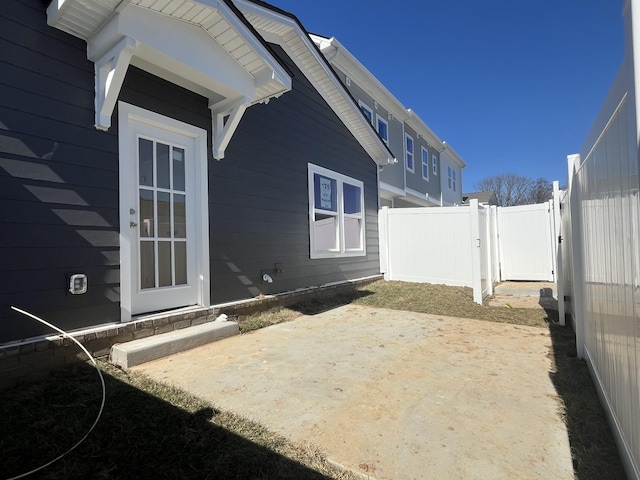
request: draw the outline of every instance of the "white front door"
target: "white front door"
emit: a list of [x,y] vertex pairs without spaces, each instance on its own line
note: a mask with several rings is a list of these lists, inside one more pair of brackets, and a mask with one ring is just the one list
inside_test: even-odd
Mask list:
[[[206,132],[197,128],[120,102],[120,118],[121,238],[121,294],[123,321],[133,315],[194,305],[207,305],[209,295],[205,291],[208,262],[206,238],[206,215],[206,196],[206,152],[201,145],[206,143]],[[207,256],[207,265],[202,264]]]

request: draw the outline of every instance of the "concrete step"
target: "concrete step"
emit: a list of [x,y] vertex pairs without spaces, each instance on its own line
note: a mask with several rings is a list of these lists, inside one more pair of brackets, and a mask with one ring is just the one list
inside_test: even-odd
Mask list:
[[237,323],[215,321],[170,332],[112,346],[110,357],[111,362],[125,369],[190,349],[225,338],[239,334],[239,328]]

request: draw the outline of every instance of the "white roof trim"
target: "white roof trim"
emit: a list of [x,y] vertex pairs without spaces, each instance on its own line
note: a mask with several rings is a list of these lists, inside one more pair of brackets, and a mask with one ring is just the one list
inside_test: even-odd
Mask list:
[[411,109],[407,109],[355,56],[334,37],[329,38],[311,34],[310,37],[331,64],[337,67],[369,95],[395,116],[399,120],[405,122],[433,147],[439,151],[447,150],[456,157],[452,160],[462,167],[467,165],[450,146],[441,140],[423,120]]
[[429,145],[439,151],[443,150],[442,140],[438,137],[414,111],[410,109],[406,109],[409,115],[405,123],[417,132],[416,133],[426,140]]
[[403,189],[389,184],[384,182],[380,181],[379,185],[381,197],[382,196],[385,198],[406,197],[406,193]]
[[406,190],[407,194],[412,197],[407,201],[417,201],[422,204],[426,206],[439,206],[440,204],[439,199],[434,199],[427,193],[423,193],[407,187]]
[[361,88],[397,118],[401,122],[406,120],[409,115],[403,104],[348,50],[334,37],[328,38],[311,34],[310,37],[330,63],[338,68],[353,80]]
[[256,4],[249,0],[234,0],[235,5],[240,9],[247,19],[265,40],[281,46],[363,147],[374,161],[379,165],[386,165],[395,163],[395,158],[386,145],[380,138],[360,110],[357,104],[329,66],[326,60],[309,37],[307,32],[302,28],[295,18],[261,4]]
[[461,168],[466,167],[466,163],[452,147],[445,141],[442,142],[444,148],[443,153],[445,153],[448,159],[454,163]]
[[[110,127],[112,113],[129,65],[136,65],[158,76],[209,98],[214,130],[219,137],[214,138],[214,157],[220,159],[243,113],[250,105],[277,97],[291,89],[291,79],[286,69],[236,11],[222,0],[54,0],[47,9],[48,24],[87,41],[87,58],[96,63],[96,127],[105,130]],[[220,114],[229,115],[229,121],[220,120]],[[164,31],[171,31],[171,36],[159,34]]]

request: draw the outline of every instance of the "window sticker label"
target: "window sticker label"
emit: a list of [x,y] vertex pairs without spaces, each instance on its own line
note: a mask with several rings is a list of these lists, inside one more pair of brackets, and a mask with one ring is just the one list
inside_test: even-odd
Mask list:
[[332,205],[332,190],[331,179],[321,177],[319,178],[320,186],[320,191],[321,209],[329,210],[333,210]]

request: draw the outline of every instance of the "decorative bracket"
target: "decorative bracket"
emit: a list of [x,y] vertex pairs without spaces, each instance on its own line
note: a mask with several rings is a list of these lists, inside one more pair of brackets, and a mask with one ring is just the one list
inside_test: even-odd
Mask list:
[[223,159],[225,150],[233,135],[246,109],[251,105],[251,101],[249,97],[243,96],[242,97],[224,100],[215,104],[208,105],[211,110],[212,118],[213,146],[213,157],[218,160]]
[[124,37],[98,60],[95,63],[95,127],[100,130],[107,131],[111,125],[111,117],[129,65],[132,57],[137,47],[137,42],[133,39],[129,37]]

